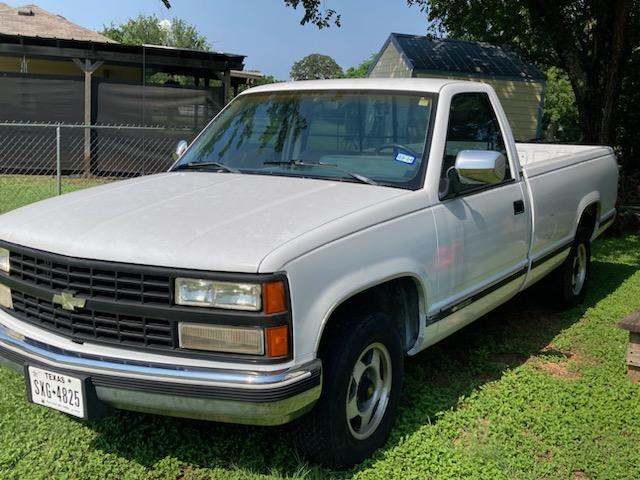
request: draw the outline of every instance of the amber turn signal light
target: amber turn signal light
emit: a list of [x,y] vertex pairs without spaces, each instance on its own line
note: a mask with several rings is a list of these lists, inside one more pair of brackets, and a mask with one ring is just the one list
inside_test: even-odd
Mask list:
[[289,337],[288,326],[270,327],[266,329],[266,349],[267,357],[283,357],[289,355]]
[[283,281],[273,282],[265,283],[263,287],[263,297],[264,313],[269,314],[273,314],[282,313],[287,311],[286,300],[286,293],[284,283]]

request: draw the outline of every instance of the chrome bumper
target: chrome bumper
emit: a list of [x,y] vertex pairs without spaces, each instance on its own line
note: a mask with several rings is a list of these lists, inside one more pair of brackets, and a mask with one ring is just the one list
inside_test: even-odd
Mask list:
[[52,347],[19,334],[0,324],[0,364],[23,374],[25,364],[47,367],[69,375],[89,375],[99,400],[116,408],[135,411],[188,418],[255,425],[277,425],[286,423],[307,412],[319,398],[321,390],[321,362],[316,360],[300,367],[269,372],[250,372],[246,371],[197,368],[121,361],[76,353]]

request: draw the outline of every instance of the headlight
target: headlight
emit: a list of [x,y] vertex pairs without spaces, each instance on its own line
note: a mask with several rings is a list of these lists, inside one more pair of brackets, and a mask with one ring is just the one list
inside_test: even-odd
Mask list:
[[179,305],[209,307],[238,310],[253,311],[259,311],[262,307],[262,286],[258,284],[225,282],[199,279],[177,278],[175,282],[176,297],[175,302]]
[[10,263],[9,261],[10,253],[7,249],[1,248],[0,249],[0,271],[4,272],[9,273],[10,269]]

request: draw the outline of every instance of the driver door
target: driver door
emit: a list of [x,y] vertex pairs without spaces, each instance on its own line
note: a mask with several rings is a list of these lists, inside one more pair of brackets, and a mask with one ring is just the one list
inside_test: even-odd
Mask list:
[[438,302],[441,317],[473,304],[503,285],[510,286],[508,293],[516,293],[524,277],[517,281],[527,262],[530,228],[529,212],[523,208],[526,204],[522,182],[516,180],[512,170],[513,160],[509,159],[504,180],[497,184],[467,185],[461,183],[454,168],[457,154],[462,150],[488,150],[500,152],[507,156],[502,130],[488,95],[483,92],[458,94],[452,97],[440,183],[440,203],[434,210],[438,236]]

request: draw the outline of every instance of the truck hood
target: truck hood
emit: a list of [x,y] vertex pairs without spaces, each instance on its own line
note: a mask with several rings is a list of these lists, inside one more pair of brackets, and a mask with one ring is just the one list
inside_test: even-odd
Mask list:
[[297,237],[353,213],[407,193],[405,190],[361,184],[289,177],[202,172],[176,172],[143,177],[92,188],[33,204],[0,216],[0,239],[16,244],[73,257],[169,267],[235,272],[258,272],[261,261],[271,252]]

